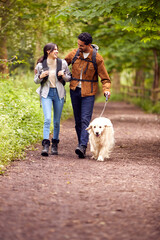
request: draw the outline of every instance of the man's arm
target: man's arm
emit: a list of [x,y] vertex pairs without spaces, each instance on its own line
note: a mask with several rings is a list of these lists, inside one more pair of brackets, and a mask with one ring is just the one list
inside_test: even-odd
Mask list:
[[103,58],[102,58],[99,54],[97,63],[98,69],[98,74],[101,79],[103,91],[103,92],[106,97],[106,95],[107,93],[109,98],[110,97],[110,93],[111,83],[110,78],[107,71],[105,67]]
[[75,48],[74,50],[67,54],[68,55],[64,58],[68,64],[69,66],[71,64],[72,60],[75,55],[77,50]]

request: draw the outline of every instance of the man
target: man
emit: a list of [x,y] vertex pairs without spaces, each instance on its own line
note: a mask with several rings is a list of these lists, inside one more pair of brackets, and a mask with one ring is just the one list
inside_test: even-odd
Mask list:
[[110,90],[111,82],[108,74],[106,69],[104,65],[104,61],[102,57],[99,53],[96,53],[96,68],[93,62],[93,54],[94,50],[91,44],[93,39],[89,33],[83,32],[78,37],[78,50],[76,49],[70,52],[65,58],[68,64],[68,65],[72,64],[72,78],[70,84],[70,93],[74,115],[75,121],[75,127],[78,139],[78,145],[75,152],[80,158],[85,158],[85,156],[88,140],[88,133],[86,130],[91,120],[95,98],[95,94],[97,93],[98,87],[98,74],[101,79],[104,96],[108,95],[110,98]]

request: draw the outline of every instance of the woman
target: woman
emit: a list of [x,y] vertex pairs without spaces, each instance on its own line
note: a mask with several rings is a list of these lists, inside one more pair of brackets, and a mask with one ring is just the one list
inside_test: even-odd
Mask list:
[[43,149],[40,155],[48,156],[49,149],[50,143],[49,137],[50,129],[51,117],[52,105],[53,103],[54,115],[53,123],[54,125],[53,136],[51,150],[51,155],[57,155],[58,153],[59,134],[60,128],[60,122],[64,101],[65,94],[64,81],[70,81],[71,77],[71,73],[70,72],[66,61],[57,58],[58,53],[58,49],[57,45],[52,43],[47,43],[44,48],[44,55],[38,61],[35,69],[35,73],[34,82],[41,85],[37,90],[38,94],[40,95],[40,99],[42,104],[44,115],[43,141],[42,142]]

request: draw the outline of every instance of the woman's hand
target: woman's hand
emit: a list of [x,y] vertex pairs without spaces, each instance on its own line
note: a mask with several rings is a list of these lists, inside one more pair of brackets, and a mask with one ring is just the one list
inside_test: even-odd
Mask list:
[[61,70],[58,72],[58,76],[62,76],[62,78],[63,78],[65,74],[64,75],[65,70]]
[[49,71],[45,71],[41,73],[40,78],[41,79],[49,75]]

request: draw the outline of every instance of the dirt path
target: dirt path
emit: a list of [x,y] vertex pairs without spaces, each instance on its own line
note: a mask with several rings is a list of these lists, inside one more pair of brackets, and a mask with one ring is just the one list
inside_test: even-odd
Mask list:
[[[104,162],[97,162],[91,159],[91,155],[88,148],[86,159],[78,159],[74,152],[77,142],[74,127],[74,121],[71,119],[63,123],[61,129],[59,149],[59,155],[46,158],[40,156],[41,148],[40,144],[37,144],[37,150],[28,152],[26,160],[14,162],[4,176],[0,176],[0,240],[113,240],[160,240],[160,119],[157,115],[146,114],[134,106],[124,103],[114,103],[110,102],[107,106],[104,116],[110,118],[113,123],[115,131],[116,145],[110,159]],[[98,117],[102,110],[104,104],[96,104],[94,110],[93,118]]]

